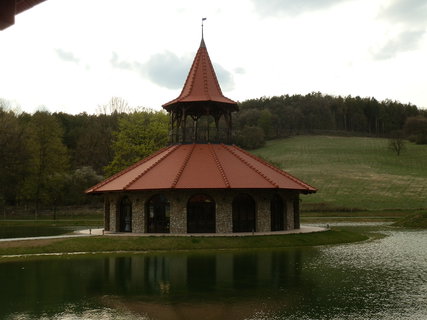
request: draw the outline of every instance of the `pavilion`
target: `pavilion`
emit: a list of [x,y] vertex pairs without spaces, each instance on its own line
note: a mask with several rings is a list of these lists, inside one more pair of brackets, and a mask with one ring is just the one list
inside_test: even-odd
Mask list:
[[308,194],[316,192],[315,188],[232,144],[233,131],[232,126],[232,113],[238,111],[237,103],[223,95],[207,50],[202,32],[202,40],[181,93],[177,98],[164,104],[163,108],[170,114],[170,145],[164,148],[87,190],[87,194],[105,194],[105,231],[115,232],[190,234],[195,233],[209,233],[264,232],[296,229],[300,228],[300,194]]

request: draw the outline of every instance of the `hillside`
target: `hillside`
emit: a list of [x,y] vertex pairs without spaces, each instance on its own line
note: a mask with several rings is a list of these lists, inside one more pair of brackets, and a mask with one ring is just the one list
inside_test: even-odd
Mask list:
[[407,143],[406,148],[399,157],[387,148],[388,140],[379,138],[352,137],[310,136],[298,136],[293,138],[269,141],[265,147],[253,151],[253,153],[266,159],[318,189],[317,193],[313,195],[302,196],[303,209],[315,209],[324,207],[330,209],[366,209],[370,210],[393,209],[408,209],[427,208],[427,146]]

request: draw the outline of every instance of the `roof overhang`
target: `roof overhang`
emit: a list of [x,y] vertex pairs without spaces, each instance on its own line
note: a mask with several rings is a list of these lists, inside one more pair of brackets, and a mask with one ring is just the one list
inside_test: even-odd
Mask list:
[[40,3],[46,0],[2,0],[0,3],[0,30],[3,30],[9,27],[15,23],[15,15],[27,10]]
[[234,145],[216,144],[180,144],[166,147],[91,188],[85,192],[90,194],[116,192],[124,192],[160,190],[222,189],[271,190],[287,190],[302,193],[315,193],[316,189],[284,171],[274,166]]

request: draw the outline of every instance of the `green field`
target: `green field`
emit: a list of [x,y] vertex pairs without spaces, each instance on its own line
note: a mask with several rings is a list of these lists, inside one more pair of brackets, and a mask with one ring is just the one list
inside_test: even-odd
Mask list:
[[334,229],[323,232],[300,234],[277,235],[242,237],[156,237],[146,237],[106,236],[86,237],[59,239],[53,239],[29,240],[9,242],[0,242],[0,264],[8,255],[31,254],[62,253],[67,253],[78,252],[82,253],[109,252],[136,252],[159,251],[196,250],[241,249],[253,249],[291,247],[329,245],[362,241],[369,239],[372,235],[368,232],[364,232],[341,229]]
[[308,136],[299,136],[291,138],[269,141],[265,147],[253,151],[253,153],[264,158],[284,170],[318,189],[316,194],[302,196],[303,210],[376,210],[399,209],[405,210],[427,208],[427,146],[406,143],[406,148],[399,157],[387,148],[388,140],[379,138],[354,137]]

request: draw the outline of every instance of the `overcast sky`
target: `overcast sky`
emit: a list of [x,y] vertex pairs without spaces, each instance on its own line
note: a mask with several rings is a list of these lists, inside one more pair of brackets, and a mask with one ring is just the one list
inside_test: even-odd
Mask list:
[[16,17],[16,24],[0,32],[0,98],[8,100],[22,111],[33,112],[42,106],[49,111],[61,111],[74,114],[82,112],[95,113],[98,106],[107,103],[112,96],[122,97],[131,105],[159,109],[161,105],[178,97],[201,39],[201,18],[205,16],[205,41],[224,94],[228,97],[238,101],[265,96],[288,94],[305,94],[315,91],[334,95],[372,97],[382,100],[387,98],[427,109],[427,0],[202,0],[158,0],[154,1],[132,0],[48,0]]

